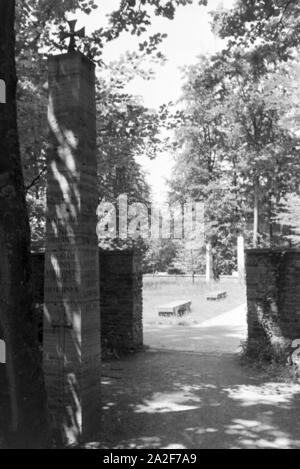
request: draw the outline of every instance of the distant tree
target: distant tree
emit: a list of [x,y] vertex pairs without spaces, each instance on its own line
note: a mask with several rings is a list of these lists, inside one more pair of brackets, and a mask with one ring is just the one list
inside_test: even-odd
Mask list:
[[203,274],[205,271],[205,251],[204,246],[199,247],[197,244],[186,240],[182,240],[181,242],[177,242],[177,250],[175,258],[173,259],[171,267],[183,273],[191,275],[198,274]]
[[288,194],[299,192],[299,137],[288,125],[284,125],[287,113],[300,107],[294,97],[294,85],[291,81],[293,63],[277,64],[276,68],[259,76],[248,57],[233,48],[224,51],[209,59],[201,58],[197,64],[188,68],[186,72],[186,84],[183,90],[181,120],[176,126],[176,135],[177,153],[175,169],[170,185],[172,200],[182,200],[188,197],[205,203],[206,211],[206,235],[216,253],[216,262],[220,267],[220,272],[229,273],[236,268],[236,239],[241,232],[249,243],[251,233],[252,245],[270,245],[279,244],[284,241],[283,235],[276,222],[276,217],[281,209],[280,199]]
[[300,246],[300,196],[295,194],[291,194],[286,197],[286,199],[282,201],[282,211],[278,215],[277,219],[280,224],[284,227],[288,227],[290,229],[290,233],[286,237],[291,241],[292,245],[296,246]]
[[223,39],[227,39],[227,45],[226,50],[231,53],[234,49],[238,49],[248,58],[256,72],[257,76],[264,74],[267,71],[270,64],[274,66],[277,63],[289,60],[293,54],[293,50],[299,46],[300,40],[300,6],[298,0],[265,0],[261,1],[251,0],[237,0],[231,10],[220,9],[212,13],[214,31]]
[[167,272],[173,265],[174,260],[178,249],[177,244],[174,240],[170,239],[163,239],[159,240],[152,240],[148,243],[144,261],[144,273]]

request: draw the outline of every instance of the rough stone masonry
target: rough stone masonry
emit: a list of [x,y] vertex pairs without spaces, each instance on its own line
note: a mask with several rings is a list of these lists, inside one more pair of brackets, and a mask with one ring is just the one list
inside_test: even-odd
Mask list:
[[258,342],[271,346],[275,354],[280,354],[288,352],[292,342],[300,338],[300,250],[294,249],[248,249],[246,253],[246,269],[248,313],[248,341],[257,347]]
[[96,147],[95,65],[81,53],[73,51],[67,54],[49,57],[49,95],[48,118],[50,132],[47,159],[47,206],[44,301],[43,362],[49,406],[58,439],[66,443],[74,443],[87,438],[99,429],[100,415],[100,371],[101,367],[100,340],[100,315],[98,247],[96,234],[97,180]]
[[[106,356],[114,350],[119,354],[142,350],[143,344],[143,324],[142,320],[143,308],[143,290],[142,257],[141,252],[129,248],[122,250],[107,250],[99,249],[100,287],[100,316],[101,322],[100,329],[102,346]],[[42,331],[43,317],[42,313],[44,298],[44,264],[45,256],[43,251],[32,253],[33,294],[37,313],[37,330],[41,347],[43,343]]]
[[142,292],[143,288],[142,265],[142,255],[136,249],[116,250],[104,250],[100,249],[100,281],[101,303],[101,333],[104,350],[114,350],[119,353],[123,353],[140,350],[143,345],[143,325],[142,321],[143,301]]

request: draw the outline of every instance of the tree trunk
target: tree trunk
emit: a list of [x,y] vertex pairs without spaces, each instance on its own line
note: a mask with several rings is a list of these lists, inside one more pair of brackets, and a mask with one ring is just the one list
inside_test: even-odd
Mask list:
[[254,183],[254,211],[253,232],[253,246],[255,249],[258,245],[259,224],[259,179],[260,178],[256,177]]
[[24,184],[20,157],[17,124],[16,95],[17,80],[15,62],[15,35],[14,30],[15,0],[0,0],[0,78],[6,82],[6,104],[0,104],[0,333],[6,342],[7,354],[6,365],[0,365],[1,374],[5,370],[5,389],[1,388],[0,405],[0,414],[7,416],[2,425],[3,434],[7,446],[17,448],[35,448],[47,446],[49,441],[48,423],[43,378],[34,324],[35,324],[30,285],[30,232],[24,192]]

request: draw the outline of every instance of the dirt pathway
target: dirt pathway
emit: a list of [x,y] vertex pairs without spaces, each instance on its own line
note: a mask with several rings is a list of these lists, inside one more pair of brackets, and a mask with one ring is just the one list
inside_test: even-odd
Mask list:
[[[182,326],[179,332],[168,330],[146,330],[146,343],[159,346],[160,350],[149,348],[146,352],[131,356],[124,360],[105,363],[103,374],[103,414],[101,448],[169,448],[173,449],[236,448],[300,448],[300,422],[298,417],[300,406],[300,386],[270,382],[252,370],[241,367],[234,352],[244,331],[240,323],[241,314],[236,311],[218,317],[184,331]],[[180,348],[184,345],[185,351]]]
[[145,324],[144,329],[144,343],[152,348],[164,350],[188,351],[210,353],[236,353],[239,349],[242,340],[246,339],[246,306],[242,305],[233,310],[205,321],[190,325],[184,325],[188,320],[188,316],[182,318],[181,325],[169,325],[166,320],[166,324],[157,325]]

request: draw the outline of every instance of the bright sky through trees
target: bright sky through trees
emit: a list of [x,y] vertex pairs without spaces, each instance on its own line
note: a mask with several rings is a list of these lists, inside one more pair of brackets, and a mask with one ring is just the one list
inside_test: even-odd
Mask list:
[[[182,78],[180,67],[194,63],[197,56],[204,54],[211,54],[222,48],[223,42],[211,32],[209,10],[217,9],[222,6],[229,9],[233,4],[235,0],[208,0],[208,7],[199,6],[196,0],[193,5],[178,7],[174,21],[154,16],[148,35],[163,32],[168,34],[160,49],[168,59],[164,66],[157,65],[154,69],[156,76],[155,80],[145,81],[138,79],[130,82],[126,91],[132,94],[141,96],[146,106],[157,108],[162,104],[171,101],[177,101],[181,94]],[[167,154],[161,154],[152,162],[142,156],[139,161],[148,173],[148,179],[152,189],[154,200],[163,200],[165,196],[166,185],[165,180],[170,174],[172,166],[172,157]],[[120,0],[98,0],[99,8],[89,16],[83,15],[77,15],[79,28],[85,26],[88,33],[103,25],[103,17],[118,7]],[[126,50],[136,50],[142,38],[123,33],[119,39],[111,42],[104,49],[103,58],[105,62],[118,59]]]

